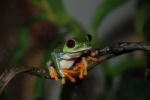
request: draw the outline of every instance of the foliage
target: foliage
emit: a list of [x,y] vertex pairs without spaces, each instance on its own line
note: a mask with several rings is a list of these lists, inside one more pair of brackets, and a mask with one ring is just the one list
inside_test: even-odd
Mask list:
[[[35,22],[40,21],[45,21],[57,27],[57,30],[65,29],[66,31],[65,35],[64,36],[67,34],[75,35],[76,36],[84,35],[88,32],[80,25],[80,23],[75,20],[66,10],[63,4],[63,0],[30,0],[30,4],[31,3],[40,9],[37,14],[36,14],[29,19],[25,24],[21,26],[18,32],[18,37],[17,41],[18,45],[16,50],[13,56],[11,61],[11,65],[15,65],[19,64],[19,62],[24,56],[27,52],[29,47],[29,42],[30,28]],[[115,9],[123,4],[129,0],[102,0],[102,3],[97,7],[96,12],[92,20],[91,29],[92,34],[95,39],[93,43],[97,44],[96,43],[97,31],[101,24],[104,18],[111,12]],[[128,56],[126,59],[112,66],[107,62],[103,63],[103,72],[105,76],[114,77],[126,71],[133,69],[135,69],[144,65],[146,65],[145,64],[144,60],[140,60],[133,57],[129,58]],[[138,33],[142,33],[142,34],[148,41],[150,38],[149,32],[150,20],[150,13],[149,15],[150,5],[148,4],[143,4],[142,6],[138,8],[135,17],[135,31]],[[35,97],[36,98],[40,96],[41,96],[41,89],[43,89],[43,80],[38,80],[36,86],[38,86],[41,88],[36,88]],[[42,65],[43,67],[45,63],[48,58],[46,56],[49,55],[49,50],[46,54],[45,59]],[[111,95],[112,91],[108,94]],[[58,31],[58,34],[62,33]],[[47,49],[52,49],[51,47]]]
[[92,31],[95,35],[97,32],[97,30],[102,21],[109,13],[122,4],[128,0],[103,0],[102,2],[98,7],[95,15],[92,21],[92,27],[91,25],[92,29]]

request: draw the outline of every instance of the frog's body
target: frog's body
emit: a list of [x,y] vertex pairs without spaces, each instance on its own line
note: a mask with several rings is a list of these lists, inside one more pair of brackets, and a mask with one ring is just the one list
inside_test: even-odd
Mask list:
[[83,54],[81,52],[75,53],[64,53],[58,50],[53,50],[55,51],[51,53],[52,60],[54,64],[55,67],[56,65],[56,68],[60,76],[60,77],[64,77],[63,72],[62,74],[62,69],[70,69],[74,66],[73,65],[77,58],[78,58]]
[[[87,63],[84,57],[81,57],[85,51],[87,51],[91,49],[90,40],[91,39],[87,38],[85,39],[81,39],[80,41],[78,40],[73,39],[67,40],[62,49],[55,49],[51,54],[52,59],[48,63],[50,74],[55,80],[59,79],[59,78],[63,80],[67,77],[68,78],[73,82],[76,80],[70,76],[78,70],[80,70],[80,72],[82,75],[80,75],[80,79],[81,77],[82,79],[84,74],[85,76],[87,72],[86,66],[87,68]],[[77,58],[78,60],[80,57],[80,62],[78,62],[82,64],[79,65],[79,64],[75,66],[74,67],[76,60],[77,62]],[[52,61],[53,63],[50,62]]]
[[63,58],[64,59],[60,60],[60,65],[62,69],[67,68],[67,69],[71,69],[73,66],[73,65],[78,57],[80,57],[82,53],[77,53],[73,54],[65,54],[64,53]]

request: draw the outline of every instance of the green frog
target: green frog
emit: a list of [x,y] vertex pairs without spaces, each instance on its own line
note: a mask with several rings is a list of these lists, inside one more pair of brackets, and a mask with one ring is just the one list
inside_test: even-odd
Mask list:
[[[92,49],[91,44],[91,36],[89,35],[85,36],[87,37],[81,38],[73,38],[67,39],[62,48],[56,49],[51,53],[51,60],[48,61],[47,65],[49,70],[50,76],[56,80],[62,80],[60,81],[64,84],[65,83],[65,79],[68,78],[71,82],[75,82],[75,78],[71,75],[78,71],[79,71],[79,78],[83,79],[82,78],[86,75],[87,75],[87,59],[84,57],[80,57],[84,54],[83,53]],[[80,58],[79,62],[77,63],[77,59],[78,59]],[[76,62],[77,64],[75,64]]]

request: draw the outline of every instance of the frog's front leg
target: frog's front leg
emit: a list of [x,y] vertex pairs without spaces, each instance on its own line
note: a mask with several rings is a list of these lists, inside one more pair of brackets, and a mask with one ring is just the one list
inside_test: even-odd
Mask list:
[[76,81],[74,77],[72,75],[75,71],[68,69],[63,69],[63,70],[65,77],[66,78],[67,78],[72,82],[74,83]]
[[82,57],[81,63],[80,61],[77,65],[77,66],[74,67],[74,71],[75,70],[79,69],[80,70],[79,77],[81,79],[85,76],[87,75],[87,71],[88,61],[90,61],[95,62],[99,60],[96,58],[96,54],[94,53],[90,54],[92,55],[86,57]]
[[80,70],[79,77],[81,79],[85,76],[87,75],[87,62],[84,56],[82,59],[82,60],[79,65],[80,66]]
[[61,69],[60,63],[61,57],[59,57],[59,53],[56,53],[54,52],[50,55],[52,56],[52,60],[57,71],[57,73],[58,73],[60,78],[63,78],[64,76],[64,75]]
[[61,79],[61,83],[64,84],[65,82],[65,76],[62,69],[60,64],[61,56],[57,54],[60,54],[58,53],[52,53],[52,57],[54,65],[56,68],[56,70],[60,79]]
[[58,76],[57,72],[53,65],[52,66],[52,62],[50,61],[48,61],[47,64],[50,75],[50,76],[56,80],[60,79],[58,77]]

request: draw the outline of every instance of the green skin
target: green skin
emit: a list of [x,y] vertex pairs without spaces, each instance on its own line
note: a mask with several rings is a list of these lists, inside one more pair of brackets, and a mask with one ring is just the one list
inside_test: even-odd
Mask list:
[[[81,38],[83,39],[74,39],[76,38],[72,39],[74,42],[75,43],[73,47],[69,47],[67,44],[67,40],[66,43],[64,45],[62,49],[55,49],[51,54],[51,59],[48,63],[49,68],[50,67],[55,67],[60,78],[64,78],[64,74],[62,70],[63,67],[67,67],[68,69],[72,67],[73,67],[73,65],[77,58],[81,57],[81,56],[83,53],[83,51],[86,51],[91,49],[90,41],[89,40],[85,38],[86,39]],[[85,61],[83,62],[86,62],[85,59],[81,59]],[[53,62],[53,66],[52,66],[51,62]],[[49,69],[50,71],[50,68]]]

